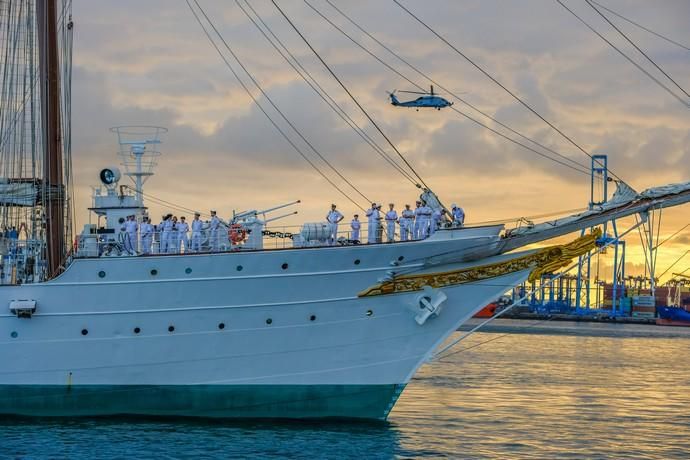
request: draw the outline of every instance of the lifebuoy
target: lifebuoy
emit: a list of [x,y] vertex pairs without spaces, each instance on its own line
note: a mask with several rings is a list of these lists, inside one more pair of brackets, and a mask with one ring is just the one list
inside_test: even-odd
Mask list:
[[239,224],[234,224],[229,228],[228,235],[230,239],[233,244],[238,244],[244,241],[246,237],[246,230]]

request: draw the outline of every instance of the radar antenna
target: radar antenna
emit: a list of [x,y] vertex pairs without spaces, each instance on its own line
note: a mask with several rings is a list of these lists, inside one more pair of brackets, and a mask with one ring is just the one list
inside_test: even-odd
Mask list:
[[143,184],[154,174],[153,170],[157,164],[157,159],[161,154],[160,148],[161,136],[167,132],[167,128],[155,126],[128,126],[120,126],[109,129],[117,135],[119,147],[118,154],[121,160],[121,164],[125,169],[125,174],[131,178],[135,186],[136,198],[139,205],[143,205]]

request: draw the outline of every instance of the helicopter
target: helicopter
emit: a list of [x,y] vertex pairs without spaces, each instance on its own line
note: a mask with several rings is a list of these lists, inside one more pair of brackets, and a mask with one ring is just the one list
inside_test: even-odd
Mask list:
[[415,108],[419,111],[419,108],[434,108],[438,110],[443,108],[452,106],[454,102],[451,102],[446,99],[435,94],[433,84],[430,87],[430,92],[406,91],[398,91],[402,93],[421,94],[423,95],[411,101],[400,102],[395,95],[397,90],[395,90],[389,94],[392,106],[398,106],[402,107]]

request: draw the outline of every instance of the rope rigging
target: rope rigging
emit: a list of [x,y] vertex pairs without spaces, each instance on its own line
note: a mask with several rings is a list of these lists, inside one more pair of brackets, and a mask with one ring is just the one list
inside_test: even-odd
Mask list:
[[[245,9],[240,0],[236,0],[237,4],[244,13],[273,47],[295,71],[333,111],[386,161],[404,177],[414,185],[418,182],[396,162],[367,134],[327,92],[276,35],[268,25],[247,0],[245,0],[246,6],[251,10],[258,20],[263,25],[263,29],[250,14]],[[269,38],[264,29],[265,28],[273,39]],[[276,41],[280,46],[276,45]]]
[[597,2],[593,0],[591,0],[594,4],[625,21],[643,30],[685,50],[690,51],[690,47],[682,44],[650,29],[636,22]]
[[[391,0],[399,7],[448,46],[455,52],[498,86],[524,107],[540,119],[560,135],[571,144],[588,157],[600,165],[602,168],[605,167],[600,161],[593,158],[593,156],[560,129],[548,120],[538,112],[530,105],[494,77],[486,70],[435,30],[397,0]],[[610,174],[621,182],[626,183],[611,170],[607,168]],[[560,0],[557,0],[560,4]]]
[[660,87],[686,107],[690,107],[690,103],[686,101],[674,91],[645,69],[626,54],[619,48],[595,29],[580,16],[571,9],[566,6],[561,0],[554,0],[590,30],[628,61]]
[[[272,3],[314,54],[343,89],[367,118],[412,172],[422,185],[428,190],[430,189],[428,186],[408,161],[370,115],[352,94],[347,87],[326,62],[286,14],[278,5],[275,0],[271,0]],[[422,187],[418,184],[420,188]]]
[[[364,207],[352,198],[328,177],[294,142],[268,113],[237,73],[218,46],[189,0],[185,0],[190,10],[201,27],[210,42],[221,58],[240,84],[244,90],[281,135],[304,160],[314,169],[332,186],[347,199],[358,208],[364,211]],[[313,146],[289,120],[275,104],[258,82],[251,74],[238,58],[229,45],[224,39],[197,0],[192,0],[211,27],[234,59],[252,81],[266,99],[285,121],[320,158],[328,165],[349,185],[368,202],[371,201],[341,175]]]
[[[447,88],[401,56],[365,29],[329,0],[325,1],[350,23],[385,50],[423,78],[488,119],[516,135],[559,157],[573,165],[563,163],[510,138],[463,112],[452,105],[450,109],[497,135],[530,151],[562,165],[589,175],[589,170],[587,166],[548,147],[538,141],[523,134],[497,119]],[[303,0],[307,5],[347,38],[383,65],[420,90],[427,90],[420,85],[410,79],[395,69],[349,35],[341,28],[335,24],[307,0]]]
[[680,90],[688,97],[690,98],[690,94],[684,89],[666,72],[645,52],[637,45],[623,32],[612,22],[595,6],[591,0],[585,0],[586,3],[593,9],[625,39],[629,43],[639,52],[651,63],[665,76]]
[[[449,357],[459,353],[465,352],[481,346],[501,339],[505,337],[513,335],[516,332],[511,332],[498,335],[470,346],[449,352],[442,356],[435,358],[435,361],[441,362]],[[527,330],[534,327],[539,325],[550,321],[556,317],[551,315],[550,317],[530,323],[526,325],[514,328],[519,331],[523,330]]]
[[653,249],[656,249],[675,237],[689,226],[690,226],[690,223],[688,223],[675,232],[673,234],[666,238],[655,246],[654,247]]
[[[44,259],[48,232],[70,239],[73,227],[74,205],[71,154],[71,125],[72,31],[71,9],[73,0],[59,0],[55,6],[55,39],[49,44],[55,47],[57,94],[56,114],[61,121],[58,131],[60,155],[61,159],[58,165],[51,164],[53,157],[44,158],[44,128],[53,121],[52,116],[44,118],[41,111],[41,61],[46,55],[39,50],[45,49],[46,38],[38,39],[45,31],[42,21],[45,11],[40,9],[33,0],[11,1],[0,1],[0,118],[0,177],[19,183],[32,184],[34,191],[24,196],[14,194],[0,203],[0,221],[2,229],[24,227],[27,239],[37,242],[30,250],[33,257]],[[45,180],[45,174],[54,168],[58,169],[52,180],[60,178],[58,186]],[[63,257],[65,252],[60,242],[55,240],[57,249],[51,253],[54,258]],[[53,201],[61,202],[54,208],[46,204]],[[63,222],[63,225],[48,226],[49,222]],[[16,206],[15,198],[25,202]]]

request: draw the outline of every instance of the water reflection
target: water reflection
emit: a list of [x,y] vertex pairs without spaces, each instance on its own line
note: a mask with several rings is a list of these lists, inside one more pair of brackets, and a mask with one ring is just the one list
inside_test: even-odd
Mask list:
[[[597,336],[593,337],[583,333],[581,325],[556,324],[556,335],[538,334],[513,334],[424,367],[404,394],[390,419],[404,427],[416,423],[418,431],[402,430],[401,449],[422,444],[435,455],[469,457],[591,458],[598,457],[629,458],[688,458],[690,451],[687,441],[690,436],[690,330],[662,329],[654,326],[635,332],[635,327],[596,325]],[[495,334],[482,333],[464,342],[463,347],[491,339]],[[515,324],[503,323],[504,329],[514,328]]]
[[[551,335],[546,329],[534,334],[510,329],[520,326],[506,321],[496,329],[507,336],[424,367],[403,394],[388,423],[290,422],[226,422],[183,420],[8,420],[0,421],[0,457],[21,458],[253,458],[416,458],[420,457],[481,458],[690,458],[690,330],[596,325],[592,334],[590,326],[556,324]],[[495,338],[495,333],[480,333],[463,343],[464,348]]]

